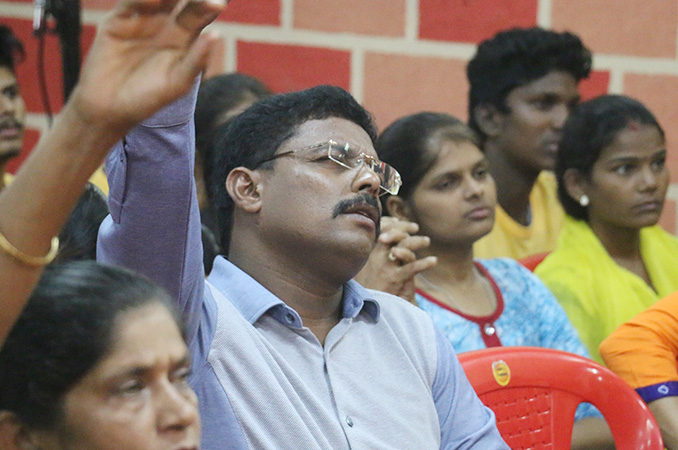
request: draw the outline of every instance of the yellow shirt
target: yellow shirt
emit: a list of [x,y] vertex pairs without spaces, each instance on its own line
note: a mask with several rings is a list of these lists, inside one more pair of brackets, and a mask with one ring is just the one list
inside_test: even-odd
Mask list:
[[554,175],[550,172],[542,171],[537,179],[530,195],[530,203],[532,218],[530,225],[526,226],[521,225],[512,218],[498,205],[496,206],[494,227],[490,233],[475,243],[474,248],[474,257],[479,258],[486,258],[507,257],[519,259],[532,255],[551,251],[556,247],[558,235],[562,227],[564,219],[564,213],[557,196],[557,185]]
[[101,189],[104,194],[108,195],[109,188],[108,187],[107,179],[102,167],[99,167],[95,173],[90,177],[89,181],[100,189]]
[[567,217],[556,249],[536,268],[535,272],[554,295],[567,314],[593,359],[602,363],[598,350],[600,343],[618,327],[658,301],[678,289],[678,239],[657,226],[643,228],[640,233],[641,256],[656,291],[635,274],[619,266],[610,256],[586,222]]

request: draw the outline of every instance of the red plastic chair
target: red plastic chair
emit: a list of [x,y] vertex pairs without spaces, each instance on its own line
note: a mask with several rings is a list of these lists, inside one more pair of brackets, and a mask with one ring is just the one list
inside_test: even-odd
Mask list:
[[506,442],[514,450],[569,450],[575,410],[579,403],[583,401],[591,403],[597,407],[606,419],[614,437],[617,450],[663,450],[663,443],[658,425],[646,405],[633,389],[611,371],[591,360],[566,352],[544,348],[528,347],[496,347],[458,354],[459,359],[469,380],[485,405],[494,411],[499,431]]
[[542,253],[539,253],[528,256],[517,261],[529,270],[533,272],[542,261],[547,257],[550,252],[546,252]]

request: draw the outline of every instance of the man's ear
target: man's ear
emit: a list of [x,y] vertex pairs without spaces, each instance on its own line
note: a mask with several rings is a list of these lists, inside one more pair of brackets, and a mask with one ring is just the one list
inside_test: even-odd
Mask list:
[[477,125],[484,135],[490,137],[497,136],[501,131],[505,115],[498,110],[494,105],[488,104],[480,104],[473,109],[473,116]]
[[33,441],[33,437],[28,429],[18,418],[15,414],[7,411],[0,411],[0,449],[15,450],[36,450],[40,447]]
[[399,219],[403,220],[414,221],[411,213],[411,209],[407,203],[399,196],[389,196],[386,201],[386,210],[390,216]]
[[250,213],[257,213],[261,208],[261,194],[263,189],[261,173],[244,167],[237,167],[230,172],[225,182],[227,192],[232,199],[236,207]]
[[588,179],[576,169],[571,168],[566,170],[563,176],[563,183],[566,191],[571,198],[578,203],[583,195],[588,195]]

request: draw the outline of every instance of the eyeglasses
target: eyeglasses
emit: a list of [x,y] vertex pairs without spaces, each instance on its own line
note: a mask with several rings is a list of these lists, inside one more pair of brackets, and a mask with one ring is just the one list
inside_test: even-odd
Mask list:
[[402,183],[400,174],[391,166],[363,152],[360,147],[345,142],[341,142],[334,140],[330,140],[325,142],[294,150],[287,151],[274,155],[259,162],[256,167],[267,162],[281,157],[299,154],[305,157],[310,161],[316,161],[329,160],[347,169],[356,169],[364,164],[378,176],[380,180],[381,195],[386,194],[397,195]]

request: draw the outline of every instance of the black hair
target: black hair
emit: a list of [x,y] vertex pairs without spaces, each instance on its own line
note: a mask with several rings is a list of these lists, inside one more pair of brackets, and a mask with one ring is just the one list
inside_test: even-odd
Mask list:
[[96,246],[99,226],[108,214],[108,209],[105,194],[96,186],[88,182],[83,193],[59,235],[60,244],[55,263],[71,260],[96,260]]
[[563,181],[565,172],[569,169],[574,169],[584,176],[590,177],[593,166],[600,156],[603,149],[612,143],[620,131],[624,129],[632,122],[655,127],[660,132],[662,139],[665,139],[664,131],[653,114],[639,101],[622,95],[604,95],[580,104],[572,112],[565,123],[556,161],[555,173],[558,183],[558,197],[566,213],[577,219],[588,220],[587,209],[571,198],[566,189]]
[[220,148],[211,145],[215,130],[230,119],[227,115],[246,101],[258,101],[272,95],[270,89],[261,81],[251,76],[240,73],[232,73],[215,76],[201,83],[198,91],[195,111],[196,155],[197,163],[202,165],[208,199],[212,197],[209,182],[211,175],[214,157],[211,152]]
[[[227,255],[230,242],[234,204],[225,188],[225,181],[228,175],[234,168],[242,166],[251,169],[257,168],[263,160],[275,154],[282,144],[294,136],[298,127],[307,121],[326,119],[332,117],[343,118],[353,122],[365,130],[373,142],[376,138],[376,129],[371,116],[346,90],[335,86],[323,85],[302,91],[272,96],[255,104],[216,131],[213,143],[219,149],[214,151],[215,158],[214,171],[210,181],[214,196],[213,200],[221,234],[220,244],[223,252]],[[274,160],[261,165],[262,168],[273,168]]]
[[[431,152],[431,147],[439,140],[444,139],[459,142],[469,142],[477,146],[479,145],[477,135],[462,121],[448,114],[431,112],[423,112],[403,117],[390,124],[380,135],[375,144],[375,148],[380,159],[391,165],[400,173],[403,183],[398,195],[404,199],[408,199],[426,173],[432,168],[438,157],[438,152]],[[385,202],[388,196],[382,196],[382,201],[386,215]]]
[[14,413],[22,423],[34,429],[49,430],[58,425],[63,416],[63,402],[66,394],[110,351],[118,317],[123,313],[153,303],[164,304],[180,325],[168,294],[150,281],[127,270],[88,261],[74,261],[47,267],[23,311],[0,350],[0,409]]
[[15,71],[15,65],[20,62],[25,58],[25,53],[24,48],[21,42],[7,25],[0,25],[0,66],[9,68],[13,74]]
[[516,28],[500,32],[480,44],[475,55],[467,65],[467,77],[470,85],[469,96],[469,124],[479,135],[482,140],[486,139],[475,119],[474,111],[480,105],[491,105],[501,112],[509,112],[506,102],[506,98],[512,90],[543,77],[554,71],[562,71],[571,75],[578,81],[589,76],[591,70],[592,60],[591,54],[578,37],[570,32],[556,32],[538,27]]
[[214,259],[220,254],[220,247],[214,232],[207,224],[203,223],[201,225],[201,239],[203,251],[203,265],[206,277],[210,274],[214,263]]

